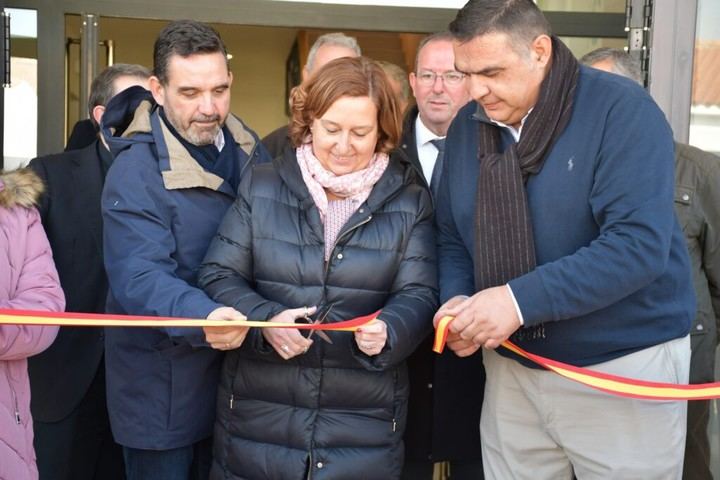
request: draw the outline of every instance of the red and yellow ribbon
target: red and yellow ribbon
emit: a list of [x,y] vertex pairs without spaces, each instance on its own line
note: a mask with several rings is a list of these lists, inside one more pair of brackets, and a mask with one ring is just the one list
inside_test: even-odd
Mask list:
[[[525,351],[509,341],[504,341],[501,346],[539,365],[564,377],[593,388],[616,395],[625,397],[652,400],[699,400],[720,398],[720,382],[702,384],[684,385],[638,380],[594,371],[586,368],[577,367],[553,360]],[[453,317],[446,316],[439,321],[436,330],[433,350],[438,353],[442,353],[447,338],[449,325]]]
[[150,317],[123,315],[36,311],[28,310],[16,310],[0,309],[0,324],[45,325],[99,327],[199,327],[218,326],[222,327],[233,326],[265,328],[293,328],[307,330],[355,331],[360,327],[373,321],[378,316],[379,312],[349,320],[333,323],[296,323],[241,320],[222,320],[188,319],[169,317]]
[[[311,330],[354,331],[374,320],[379,312],[345,321],[333,323],[289,323],[243,320],[229,320],[184,319],[171,317],[151,317],[105,314],[65,313],[55,313],[40,311],[0,309],[0,324],[47,325],[101,327],[192,327],[219,326],[240,326],[260,328],[293,328]],[[683,385],[639,380],[593,371],[589,369],[570,365],[527,352],[509,341],[504,341],[502,347],[566,378],[599,390],[624,397],[654,400],[696,400],[720,398],[720,382],[690,385]],[[433,350],[438,353],[442,353],[447,338],[449,325],[453,317],[443,317],[437,325]]]

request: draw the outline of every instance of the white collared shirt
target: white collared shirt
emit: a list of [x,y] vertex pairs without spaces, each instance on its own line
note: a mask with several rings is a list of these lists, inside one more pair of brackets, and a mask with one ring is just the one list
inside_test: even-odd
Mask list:
[[519,141],[523,127],[529,115],[533,111],[532,107],[527,113],[521,120],[520,124],[520,128],[516,130],[514,127],[510,126],[498,121],[493,120],[488,117],[489,121],[494,124],[509,131],[513,137],[515,142],[519,142]]
[[223,129],[221,128],[216,136],[214,140],[214,144],[220,153],[222,151],[225,145],[225,141],[224,136]]
[[426,181],[430,183],[437,158],[438,150],[432,142],[432,140],[446,138],[437,135],[427,128],[422,121],[420,115],[418,114],[415,121],[415,138],[419,161]]

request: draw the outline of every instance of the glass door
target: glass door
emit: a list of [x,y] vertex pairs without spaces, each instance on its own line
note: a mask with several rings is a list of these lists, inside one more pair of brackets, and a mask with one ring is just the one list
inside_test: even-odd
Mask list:
[[37,11],[29,9],[4,8],[4,12],[10,19],[10,60],[9,64],[10,82],[4,89],[3,128],[3,169],[12,169],[25,165],[31,159],[36,156],[37,146]]

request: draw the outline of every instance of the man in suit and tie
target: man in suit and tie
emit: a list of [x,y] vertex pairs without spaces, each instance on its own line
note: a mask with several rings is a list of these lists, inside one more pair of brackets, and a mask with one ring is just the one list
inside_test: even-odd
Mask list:
[[[122,450],[113,440],[108,419],[105,390],[103,330],[98,328],[67,328],[61,328],[54,344],[43,353],[29,359],[29,370],[32,392],[31,408],[34,420],[35,437],[34,441],[40,478],[44,480],[111,480],[124,478]],[[99,137],[85,148],[33,159],[29,165],[44,181],[47,189],[39,208],[67,300],[66,311],[73,312],[104,313],[108,284],[103,264],[100,198],[105,179],[112,157],[103,139]],[[117,64],[106,68],[92,83],[88,105],[91,118],[96,127],[100,123],[106,105],[113,96],[128,87],[136,85],[147,87],[150,71],[139,65]]]
[[458,110],[470,101],[464,75],[455,70],[452,38],[448,32],[440,32],[424,38],[419,44],[416,56],[415,69],[409,76],[410,85],[417,104],[409,110],[405,118],[401,148],[406,152],[414,164],[421,172],[433,191],[436,187],[435,183],[440,174],[441,165],[435,166],[439,151],[438,146],[442,147],[448,129]]
[[[408,360],[411,389],[407,427],[405,435],[406,459],[402,479],[432,479],[434,463],[450,462],[450,479],[482,479],[482,471],[478,427],[482,401],[484,372],[480,355],[460,359],[449,351],[440,356],[431,351],[432,340],[429,336]],[[452,38],[447,31],[427,36],[419,44],[416,56],[415,69],[408,77],[417,104],[409,109],[405,118],[401,146],[435,196],[442,169],[444,141],[449,127],[459,109],[470,101],[465,76],[455,70]]]

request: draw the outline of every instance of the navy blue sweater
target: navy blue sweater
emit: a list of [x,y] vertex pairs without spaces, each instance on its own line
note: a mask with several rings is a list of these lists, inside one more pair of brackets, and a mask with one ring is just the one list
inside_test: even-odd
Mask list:
[[[626,79],[582,66],[571,121],[548,155],[541,172],[528,180],[527,189],[538,266],[531,272],[509,281],[527,327],[543,324],[544,335],[519,341],[520,346],[534,353],[583,367],[615,358],[688,334],[695,309],[686,245],[673,211],[674,149],[671,131],[660,109],[643,89]],[[442,302],[457,294],[474,294],[473,267],[476,193],[478,174],[478,123],[483,115],[474,101],[460,110],[449,131],[446,143],[446,161],[437,202],[440,286]],[[514,140],[504,132],[506,144]],[[499,349],[500,354],[512,356],[509,352]]]

